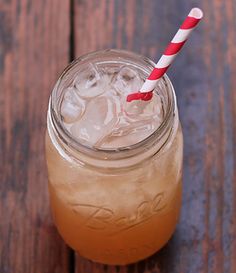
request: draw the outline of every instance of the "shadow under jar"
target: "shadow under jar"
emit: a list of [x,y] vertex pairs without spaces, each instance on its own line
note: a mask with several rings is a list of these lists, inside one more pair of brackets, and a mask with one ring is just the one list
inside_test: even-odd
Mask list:
[[128,51],[114,50],[107,50],[91,53],[83,56],[72,63],[65,69],[56,84],[50,97],[47,120],[46,145],[46,153],[49,181],[50,200],[55,223],[59,232],[67,244],[84,257],[102,263],[120,265],[132,263],[150,256],[166,244],[173,233],[178,220],[181,204],[183,139],[174,90],[169,78],[165,75],[159,82],[156,90],[162,97],[162,105],[164,114],[162,123],[153,133],[140,142],[131,145],[113,149],[95,148],[84,144],[75,139],[65,127],[60,112],[60,106],[65,88],[70,85],[72,80],[81,67],[89,63],[98,63],[120,65],[128,65],[142,71],[144,79],[149,75],[155,64],[147,58]]

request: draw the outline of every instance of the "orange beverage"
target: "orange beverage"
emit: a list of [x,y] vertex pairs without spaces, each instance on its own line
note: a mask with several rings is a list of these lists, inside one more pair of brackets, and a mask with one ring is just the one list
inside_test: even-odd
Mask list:
[[50,99],[48,113],[48,129],[46,135],[46,151],[49,180],[49,189],[52,209],[54,220],[59,232],[67,244],[84,257],[101,263],[121,265],[135,262],[149,256],[161,248],[169,240],[175,229],[179,215],[181,203],[181,189],[183,140],[182,133],[173,86],[166,74],[159,82],[154,92],[153,100],[148,102],[139,101],[127,103],[125,99],[128,93],[138,89],[152,69],[154,64],[146,58],[130,52],[118,50],[107,50],[89,54],[80,58],[67,67],[56,84]]

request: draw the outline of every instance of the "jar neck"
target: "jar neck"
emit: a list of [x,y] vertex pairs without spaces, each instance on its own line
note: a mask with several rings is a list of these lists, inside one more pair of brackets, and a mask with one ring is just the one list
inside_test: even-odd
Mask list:
[[103,51],[92,53],[80,58],[66,68],[59,79],[55,86],[49,101],[48,116],[47,122],[49,135],[54,145],[60,154],[68,160],[72,160],[82,164],[103,168],[124,168],[136,165],[151,157],[156,154],[160,153],[167,142],[170,141],[171,135],[175,134],[178,126],[178,114],[175,95],[173,87],[169,79],[166,74],[160,81],[160,85],[163,87],[164,105],[164,116],[163,121],[156,131],[140,142],[130,146],[113,149],[103,149],[86,146],[80,143],[68,133],[65,129],[58,113],[59,93],[64,77],[67,77],[71,69],[85,59],[97,54],[102,58],[109,53],[112,55],[110,58],[122,57],[126,60],[134,62],[134,60],[145,67],[147,75],[151,71],[155,64],[146,58],[127,51],[113,50],[108,51]]

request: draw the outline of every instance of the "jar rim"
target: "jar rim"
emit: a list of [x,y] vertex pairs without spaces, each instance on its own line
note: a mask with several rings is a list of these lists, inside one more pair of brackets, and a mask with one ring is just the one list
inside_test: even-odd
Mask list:
[[126,158],[140,153],[144,149],[152,146],[166,133],[166,129],[171,126],[176,107],[176,99],[174,89],[169,77],[165,74],[159,81],[163,81],[167,91],[166,93],[168,101],[166,111],[163,120],[156,130],[147,137],[140,141],[134,144],[122,147],[114,148],[101,148],[90,146],[80,142],[70,134],[68,130],[65,129],[58,108],[58,90],[63,80],[70,72],[73,67],[84,61],[87,61],[97,55],[101,57],[109,54],[113,54],[117,56],[122,56],[128,60],[132,58],[139,59],[146,63],[147,67],[150,70],[155,67],[155,63],[148,58],[144,56],[130,51],[117,49],[107,49],[91,52],[81,56],[69,64],[62,72],[52,91],[49,101],[48,115],[51,123],[56,132],[57,136],[61,141],[65,145],[77,152],[97,158],[104,159],[111,159],[113,160]]

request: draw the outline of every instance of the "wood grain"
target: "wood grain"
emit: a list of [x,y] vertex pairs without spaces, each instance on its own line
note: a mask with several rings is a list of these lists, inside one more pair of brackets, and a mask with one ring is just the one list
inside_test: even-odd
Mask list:
[[184,49],[169,72],[177,93],[181,121],[183,126],[185,142],[184,165],[184,189],[182,215],[177,229],[174,236],[166,247],[152,257],[140,263],[126,267],[109,267],[95,264],[77,256],[76,273],[94,272],[99,273],[106,272],[113,273],[117,272],[128,273],[197,273],[236,273],[236,121],[236,94],[235,90],[236,82],[236,34],[236,22],[234,17],[236,10],[236,0],[219,1],[213,0],[187,1],[183,0],[151,1],[140,0],[120,1],[93,0],[89,1],[74,0],[75,54],[77,56],[95,50],[109,48],[122,48],[132,50],[157,60],[165,46],[169,41],[186,14],[196,4],[204,10],[205,16],[203,21],[193,34]]
[[[0,1],[0,183],[0,273],[7,273],[48,273],[57,272],[102,273],[236,273],[236,99],[236,23],[235,19],[236,1],[202,0],[176,0],[128,0],[66,0],[62,1],[50,0],[38,1],[22,0]],[[172,239],[162,250],[146,260],[126,267],[112,267],[93,263],[77,256],[75,269],[72,253],[59,237],[52,222],[49,209],[47,190],[47,181],[44,154],[44,137],[48,96],[60,72],[72,56],[78,56],[93,50],[109,48],[120,48],[132,50],[157,60],[165,46],[170,40],[186,14],[196,4],[205,10],[205,18],[192,36],[168,73],[175,87],[185,139],[183,208],[179,225]]]
[[38,1],[16,0],[8,1],[0,0],[0,123],[0,172],[1,176],[0,191],[0,273],[36,273],[69,272],[69,251],[55,230],[50,214],[47,190],[47,180],[44,155],[44,137],[46,121],[46,111],[49,94],[59,73],[68,62],[69,54],[69,0],[61,1],[52,0],[46,1]]

